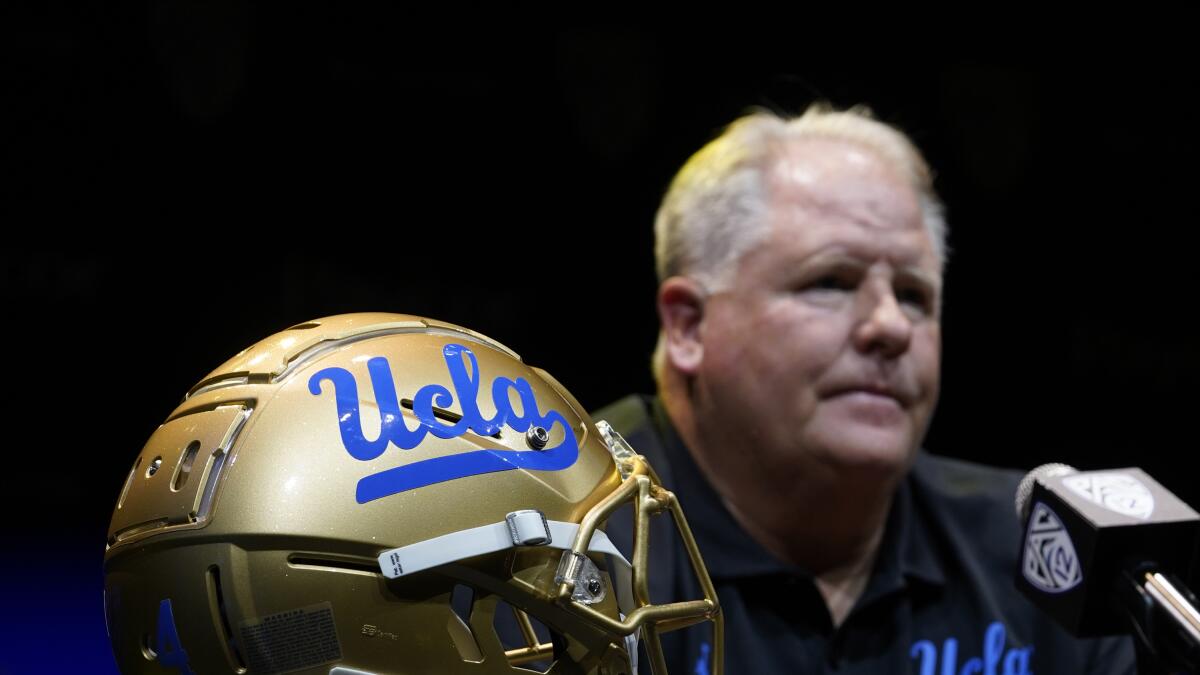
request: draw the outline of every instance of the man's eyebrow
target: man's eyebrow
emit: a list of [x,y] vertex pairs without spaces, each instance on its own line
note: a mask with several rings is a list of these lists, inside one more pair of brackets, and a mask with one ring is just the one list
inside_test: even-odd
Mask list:
[[846,262],[865,265],[867,261],[863,260],[861,256],[855,255],[850,249],[843,245],[839,244],[830,244],[813,251],[802,258],[800,262],[804,263],[813,262],[819,263],[826,262]]
[[[852,248],[839,244],[832,244],[812,252],[801,260],[801,264],[810,262],[821,263],[827,262],[840,263],[847,263],[864,266],[870,266],[874,262],[856,253]],[[896,272],[912,277],[932,286],[941,288],[943,276],[937,272],[930,272],[917,265],[911,264],[893,264]]]
[[940,290],[942,286],[942,275],[935,273],[931,273],[917,267],[907,266],[901,266],[897,268],[897,272],[915,279],[935,289]]

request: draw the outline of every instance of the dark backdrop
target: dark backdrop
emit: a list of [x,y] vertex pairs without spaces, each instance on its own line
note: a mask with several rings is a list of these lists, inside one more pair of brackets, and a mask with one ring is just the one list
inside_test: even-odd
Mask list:
[[6,171],[0,281],[6,321],[3,603],[0,673],[112,671],[102,619],[100,564],[109,514],[130,462],[189,386],[241,348],[288,325],[339,312],[377,310],[422,314],[462,324],[494,337],[556,376],[589,408],[651,386],[647,363],[656,332],[650,221],[673,171],[724,124],[754,105],[795,113],[819,98],[844,106],[862,102],[912,135],[938,171],[937,186],[948,206],[953,253],[947,278],[943,398],[926,445],[934,452],[1024,469],[1052,459],[1090,468],[1139,464],[1194,505],[1200,494],[1191,472],[1194,390],[1200,371],[1195,319],[1198,266],[1193,240],[1197,137],[1188,100],[1196,82],[1169,34],[1133,50],[1122,36],[1067,44],[1014,32],[996,51],[878,43],[830,29],[819,46],[782,27],[701,32],[629,27],[534,29],[534,16],[499,16],[487,31],[430,25],[397,8],[325,6],[305,9],[173,0],[114,8],[42,7],[9,20],[1,149]]

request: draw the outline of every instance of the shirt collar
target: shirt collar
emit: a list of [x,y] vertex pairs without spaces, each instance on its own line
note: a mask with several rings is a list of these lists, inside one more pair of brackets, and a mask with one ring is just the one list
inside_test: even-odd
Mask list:
[[696,539],[709,574],[715,579],[724,579],[775,574],[793,574],[798,572],[797,568],[777,559],[745,532],[725,506],[722,500],[702,474],[671,422],[660,398],[654,398],[652,406],[652,414],[659,431],[666,460],[670,468],[671,484],[664,487],[675,493]]
[[890,594],[917,587],[937,588],[945,585],[945,577],[934,547],[935,543],[927,526],[923,526],[912,493],[911,473],[898,486],[887,519],[883,538],[870,580],[857,604],[864,606]]

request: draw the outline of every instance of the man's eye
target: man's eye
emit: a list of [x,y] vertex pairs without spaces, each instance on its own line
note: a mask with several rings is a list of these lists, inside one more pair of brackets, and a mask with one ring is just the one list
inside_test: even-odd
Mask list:
[[855,286],[854,282],[847,278],[834,275],[826,275],[815,280],[806,285],[805,290],[834,290],[838,291],[853,290]]
[[922,289],[911,288],[909,289],[898,289],[896,292],[896,298],[902,305],[911,306],[924,312],[932,310],[932,299],[930,293]]

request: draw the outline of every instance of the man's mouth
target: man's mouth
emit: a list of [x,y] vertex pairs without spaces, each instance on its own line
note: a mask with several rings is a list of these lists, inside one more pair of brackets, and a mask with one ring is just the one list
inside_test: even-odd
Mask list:
[[901,407],[907,407],[910,397],[905,395],[895,388],[881,383],[869,383],[854,383],[834,388],[828,395],[829,398],[856,395],[860,395],[866,398],[882,398],[891,400]]

